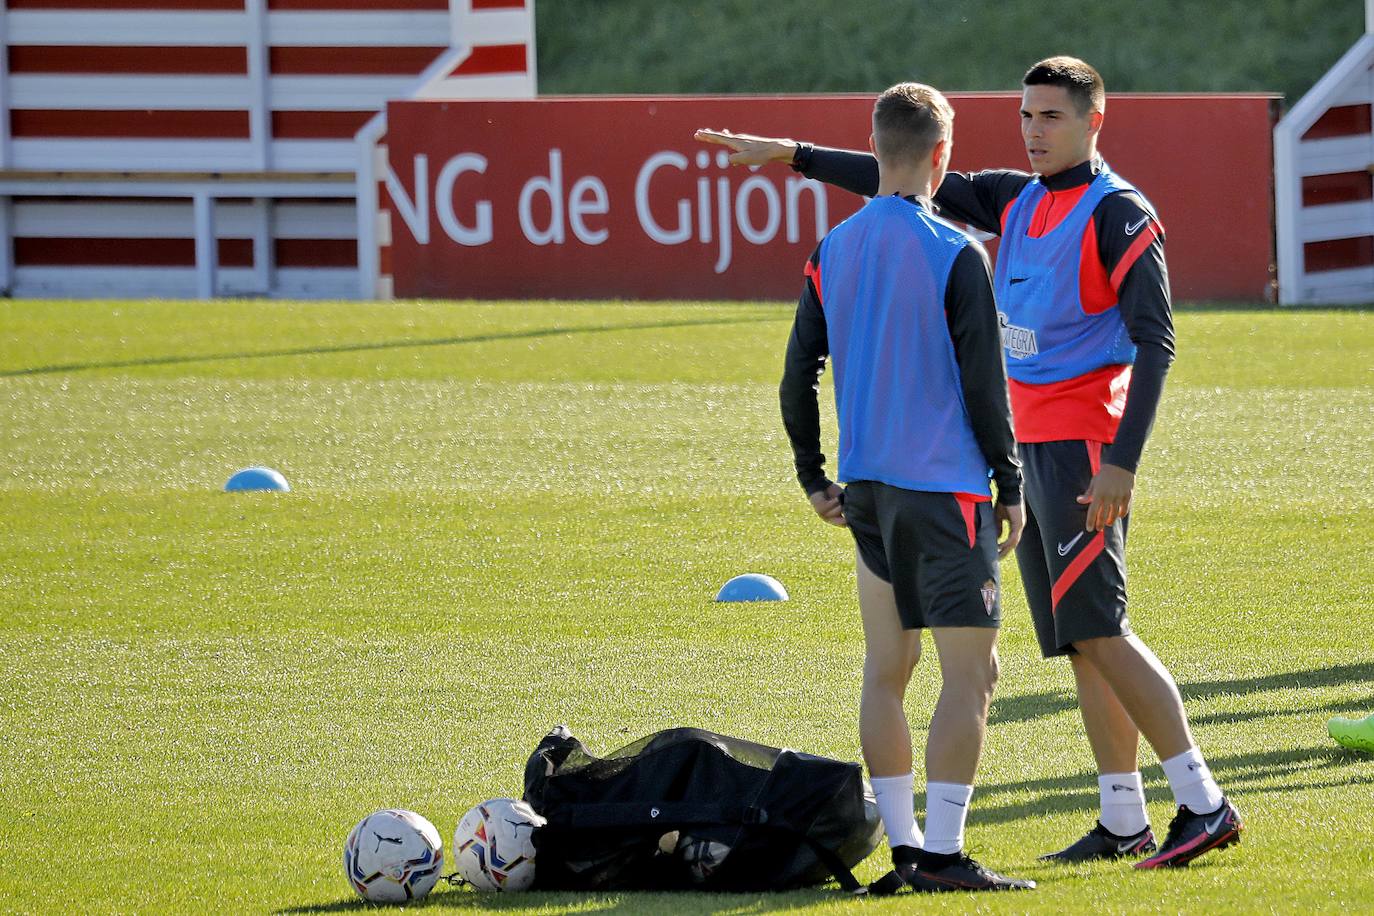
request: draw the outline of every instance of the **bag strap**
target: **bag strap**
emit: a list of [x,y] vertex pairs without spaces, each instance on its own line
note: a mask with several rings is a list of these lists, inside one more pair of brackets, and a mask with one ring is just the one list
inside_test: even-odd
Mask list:
[[819,843],[810,837],[803,835],[803,839],[808,847],[818,859],[833,875],[842,890],[853,895],[864,895],[868,889],[857,880],[850,869],[833,850]]

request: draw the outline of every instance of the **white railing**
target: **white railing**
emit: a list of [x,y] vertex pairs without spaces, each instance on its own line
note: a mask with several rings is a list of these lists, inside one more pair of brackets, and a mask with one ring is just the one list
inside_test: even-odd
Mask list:
[[[244,0],[243,11],[89,10],[0,7],[0,292],[20,296],[152,295],[161,296],[263,295],[349,298],[374,295],[379,287],[375,150],[385,131],[384,103],[422,93],[457,98],[526,98],[534,96],[533,0],[508,9],[456,0],[428,9],[396,10],[282,10],[268,0]],[[485,51],[517,50],[518,66],[472,67]],[[136,49],[152,46],[172,49],[161,62],[138,57]],[[85,249],[104,251],[103,260],[80,262]]]
[[1374,72],[1374,0],[1366,0],[1366,34],[1295,104],[1274,130],[1276,232],[1277,238],[1279,301],[1285,305],[1374,302],[1374,128]]

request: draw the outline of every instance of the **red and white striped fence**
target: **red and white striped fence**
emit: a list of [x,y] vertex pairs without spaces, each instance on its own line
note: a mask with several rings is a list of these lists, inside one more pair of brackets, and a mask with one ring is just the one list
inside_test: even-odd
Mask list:
[[535,91],[532,0],[8,0],[0,24],[0,286],[15,296],[198,295],[371,296],[376,288],[375,185],[372,160],[385,101],[427,92],[470,98],[529,98]]

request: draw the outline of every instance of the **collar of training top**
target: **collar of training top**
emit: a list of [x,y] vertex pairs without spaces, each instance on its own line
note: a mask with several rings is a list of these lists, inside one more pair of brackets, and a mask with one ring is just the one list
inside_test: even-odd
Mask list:
[[933,213],[937,212],[937,207],[930,198],[918,195],[899,195],[898,192],[894,192],[889,196],[896,197],[900,196],[901,199],[924,209],[928,212]]
[[1041,182],[1048,190],[1059,191],[1088,184],[1105,168],[1105,162],[1099,157],[1094,157],[1062,172],[1049,176],[1041,176]]

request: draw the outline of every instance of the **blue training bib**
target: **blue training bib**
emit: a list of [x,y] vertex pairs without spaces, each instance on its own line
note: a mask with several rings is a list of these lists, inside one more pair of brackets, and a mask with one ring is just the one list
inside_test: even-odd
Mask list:
[[1067,217],[1045,235],[1034,239],[1027,234],[1037,208],[1048,191],[1037,176],[1024,187],[1011,207],[999,246],[995,275],[995,288],[1009,377],[1022,383],[1043,384],[1077,377],[1107,366],[1134,363],[1136,349],[1116,307],[1093,315],[1084,310],[1081,295],[1081,257],[1083,236],[1098,204],[1109,194],[1135,190],[1153,219],[1154,210],[1139,191],[1104,165]]

